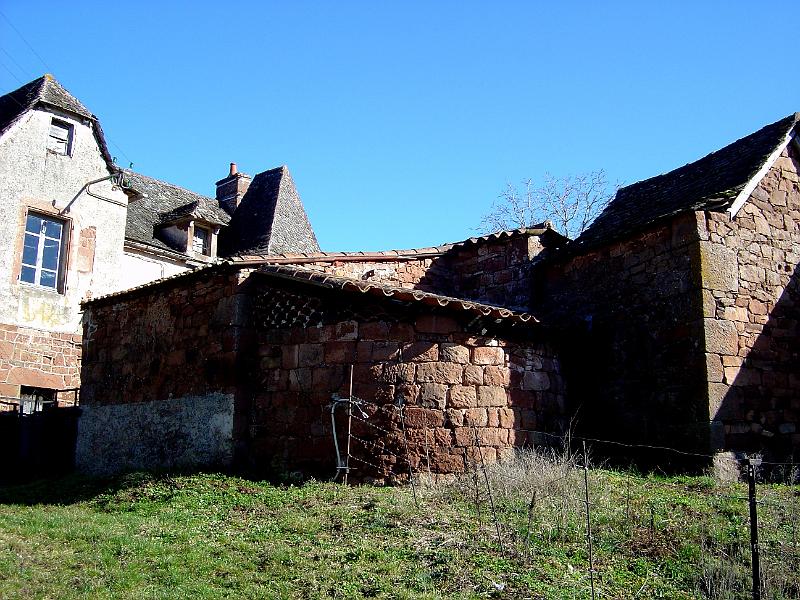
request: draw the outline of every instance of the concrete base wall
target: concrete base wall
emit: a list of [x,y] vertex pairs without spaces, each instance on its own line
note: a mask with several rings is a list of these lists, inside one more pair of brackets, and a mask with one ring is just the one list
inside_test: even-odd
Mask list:
[[124,471],[202,467],[230,465],[233,458],[233,432],[234,396],[216,393],[203,396],[190,396],[167,400],[109,405],[91,405],[83,407],[79,423],[76,450],[76,470],[86,474],[102,476]]

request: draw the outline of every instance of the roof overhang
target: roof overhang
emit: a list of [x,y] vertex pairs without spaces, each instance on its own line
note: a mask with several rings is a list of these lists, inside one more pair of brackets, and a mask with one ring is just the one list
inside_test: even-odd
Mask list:
[[759,183],[766,175],[789,144],[793,142],[797,145],[797,126],[796,124],[790,128],[781,141],[776,147],[753,177],[749,180],[736,197],[732,204],[726,211],[731,219],[735,218]]

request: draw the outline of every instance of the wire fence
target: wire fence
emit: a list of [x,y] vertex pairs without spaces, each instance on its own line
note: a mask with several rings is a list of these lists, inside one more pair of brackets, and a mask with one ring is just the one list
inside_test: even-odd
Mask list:
[[[337,442],[337,475],[357,474],[360,482],[388,472],[390,482],[409,482],[417,509],[427,510],[443,502],[461,502],[474,517],[475,545],[491,545],[498,553],[526,566],[546,559],[556,546],[570,551],[578,587],[584,587],[585,597],[608,597],[603,571],[594,564],[598,555],[607,564],[617,554],[667,565],[675,555],[694,565],[694,589],[699,598],[800,598],[800,494],[797,464],[761,461],[750,457],[730,459],[748,483],[721,484],[708,477],[657,477],[593,468],[592,452],[604,444],[710,458],[714,456],[661,446],[649,446],[524,429],[517,430],[553,442],[537,448],[519,449],[513,458],[496,462],[486,459],[477,428],[472,426],[473,451],[464,453],[462,472],[444,477],[432,472],[430,454],[433,437],[427,426],[407,430],[403,406],[378,408],[356,398],[340,400],[338,406],[346,411],[347,425],[337,427],[335,407],[331,410],[335,437],[347,436],[346,443]],[[638,597],[649,597],[646,578]]]

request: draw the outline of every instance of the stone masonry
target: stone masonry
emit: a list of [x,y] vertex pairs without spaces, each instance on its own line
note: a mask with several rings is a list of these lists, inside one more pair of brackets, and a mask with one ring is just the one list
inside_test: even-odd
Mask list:
[[732,220],[722,213],[698,214],[703,234],[700,244],[703,261],[703,310],[705,329],[709,408],[715,446],[757,450],[766,446],[782,457],[800,445],[798,427],[800,412],[800,275],[800,157],[791,144],[753,192],[736,217]]
[[252,454],[257,463],[315,471],[334,467],[330,411],[332,397],[348,397],[350,366],[353,370],[353,395],[362,400],[366,423],[357,420],[354,430],[359,442],[353,444],[354,466],[359,476],[382,481],[407,473],[408,465],[398,464],[398,456],[405,456],[400,405],[409,442],[410,462],[414,469],[430,467],[433,473],[453,473],[476,461],[479,444],[486,460],[493,461],[509,454],[515,447],[541,441],[526,430],[562,431],[564,387],[552,349],[541,341],[523,337],[514,341],[470,330],[469,321],[454,315],[381,309],[369,304],[355,306],[334,297],[321,297],[317,309],[324,313],[314,324],[304,320],[288,327],[275,328],[274,306],[302,306],[304,297],[290,289],[258,291],[261,309],[254,308],[255,322],[268,324],[259,328],[258,351],[260,357],[258,385],[253,389]]
[[[176,278],[156,286],[93,302],[87,306],[83,404],[97,423],[110,417],[96,408],[117,406],[114,419],[141,419],[137,404],[152,404],[151,413],[175,403],[175,414],[185,415],[187,401],[207,412],[227,396],[232,401],[231,435],[233,453],[218,452],[217,462],[246,465],[259,470],[301,470],[332,475],[336,468],[329,408],[334,397],[347,397],[352,365],[354,395],[363,400],[368,421],[378,428],[358,423],[353,432],[360,438],[362,467],[352,477],[385,481],[408,472],[396,464],[401,451],[400,404],[403,408],[412,466],[420,468],[423,455],[429,458],[432,472],[457,472],[476,459],[479,444],[487,461],[505,456],[516,446],[541,441],[526,430],[559,433],[563,426],[564,388],[557,359],[535,324],[518,326],[447,307],[435,309],[413,302],[389,302],[376,296],[308,286],[307,282],[279,279],[259,271],[217,268]],[[170,429],[170,435],[193,447],[192,456],[209,457],[206,446],[223,449],[218,432],[207,442],[198,441],[199,430]],[[135,457],[137,444],[152,445],[154,434],[135,440],[147,428],[128,427],[125,443]],[[102,443],[88,443],[85,437],[99,429],[88,421],[81,423],[78,445],[102,453]],[[148,447],[156,466],[165,466],[164,461]],[[91,461],[88,455],[77,463],[86,470]],[[135,464],[121,459],[119,469]]]
[[546,267],[538,272],[540,286],[535,292],[535,311],[544,320],[560,323],[563,328],[560,346],[565,377],[570,383],[569,412],[575,414],[578,431],[593,437],[707,450],[708,428],[702,336],[703,328],[697,245],[698,234],[694,216],[690,213],[627,238]]

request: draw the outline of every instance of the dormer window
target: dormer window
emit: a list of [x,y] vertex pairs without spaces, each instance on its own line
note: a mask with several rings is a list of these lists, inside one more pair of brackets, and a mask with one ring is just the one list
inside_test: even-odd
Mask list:
[[211,232],[210,230],[195,223],[192,242],[192,251],[196,254],[201,254],[207,256],[211,256]]
[[48,150],[56,154],[68,156],[71,155],[71,150],[73,134],[73,125],[54,118],[51,121],[48,140]]

